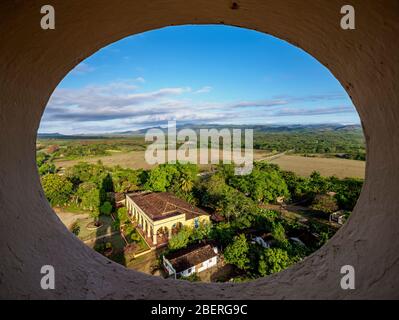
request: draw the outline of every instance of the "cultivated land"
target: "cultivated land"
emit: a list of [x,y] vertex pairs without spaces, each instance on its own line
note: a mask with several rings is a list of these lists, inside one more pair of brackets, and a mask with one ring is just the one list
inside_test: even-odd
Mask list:
[[339,178],[351,177],[354,178],[364,178],[365,174],[365,161],[333,158],[309,157],[305,157],[297,155],[283,155],[272,160],[269,162],[279,165],[282,170],[292,171],[301,176],[309,176],[314,171],[318,171],[323,176],[335,176]]

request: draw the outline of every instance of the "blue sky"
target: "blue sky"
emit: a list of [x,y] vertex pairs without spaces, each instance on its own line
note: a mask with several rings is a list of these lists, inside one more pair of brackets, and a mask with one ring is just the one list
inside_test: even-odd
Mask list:
[[123,39],[102,49],[75,67],[62,81],[52,95],[43,116],[39,132],[57,132],[67,134],[113,132],[131,130],[167,124],[167,120],[176,120],[178,125],[187,123],[226,124],[269,124],[360,123],[359,118],[345,90],[326,68],[305,52],[279,39],[254,31],[235,27],[206,25],[170,27],[151,31]]

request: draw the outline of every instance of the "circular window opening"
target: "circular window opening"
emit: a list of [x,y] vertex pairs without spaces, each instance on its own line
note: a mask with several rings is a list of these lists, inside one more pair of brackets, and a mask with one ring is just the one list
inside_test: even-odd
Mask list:
[[104,48],[75,67],[62,81],[52,95],[42,118],[37,140],[37,165],[46,197],[65,226],[87,245],[107,257],[129,268],[166,278],[173,277],[185,280],[219,282],[251,280],[284,270],[317,250],[333,236],[350,216],[361,190],[365,168],[365,144],[359,118],[346,92],[326,68],[303,51],[271,36],[237,27],[207,25],[170,27],[126,38]]

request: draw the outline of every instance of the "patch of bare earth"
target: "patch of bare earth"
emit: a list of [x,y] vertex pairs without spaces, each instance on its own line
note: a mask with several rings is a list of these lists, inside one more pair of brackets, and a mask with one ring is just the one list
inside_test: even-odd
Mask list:
[[85,213],[77,213],[69,212],[59,208],[54,208],[54,210],[57,215],[65,226],[68,228],[79,219],[85,219],[89,217],[89,214]]

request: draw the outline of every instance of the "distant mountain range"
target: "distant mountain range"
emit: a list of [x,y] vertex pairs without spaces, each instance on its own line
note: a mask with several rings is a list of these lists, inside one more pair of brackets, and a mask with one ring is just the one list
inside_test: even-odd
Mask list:
[[[254,133],[281,132],[299,132],[319,131],[356,131],[361,130],[361,126],[357,124],[343,125],[345,124],[320,124],[302,125],[298,124],[288,125],[239,125],[217,124],[203,124],[199,125],[187,124],[177,125],[177,130],[188,128],[195,130],[197,132],[201,129],[215,129],[219,130],[223,128],[236,129],[253,129]],[[149,129],[160,129],[166,131],[167,128],[158,126],[154,127],[136,130],[104,133],[92,134],[84,134],[66,135],[58,133],[38,133],[38,139],[92,139],[121,137],[138,136],[144,136]]]

